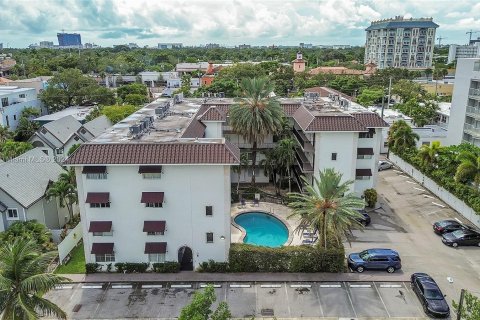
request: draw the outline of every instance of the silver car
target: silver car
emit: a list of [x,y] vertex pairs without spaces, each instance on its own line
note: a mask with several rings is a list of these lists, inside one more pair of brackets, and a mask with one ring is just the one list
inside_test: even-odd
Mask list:
[[393,164],[387,161],[379,161],[378,166],[378,171],[380,171],[392,168],[393,166]]

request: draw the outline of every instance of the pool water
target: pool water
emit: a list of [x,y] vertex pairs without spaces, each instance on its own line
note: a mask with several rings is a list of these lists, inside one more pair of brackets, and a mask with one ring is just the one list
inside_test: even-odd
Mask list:
[[246,235],[243,242],[247,244],[270,247],[279,247],[285,244],[288,239],[289,233],[287,227],[279,219],[267,214],[259,212],[248,212],[250,213],[239,214],[234,220],[236,223],[245,229]]

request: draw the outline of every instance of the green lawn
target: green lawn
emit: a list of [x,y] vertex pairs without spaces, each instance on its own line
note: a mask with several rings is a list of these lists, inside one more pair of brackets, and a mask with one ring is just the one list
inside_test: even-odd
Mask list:
[[80,274],[85,273],[85,264],[84,247],[82,243],[72,250],[71,254],[71,258],[67,264],[58,266],[54,273],[59,274]]

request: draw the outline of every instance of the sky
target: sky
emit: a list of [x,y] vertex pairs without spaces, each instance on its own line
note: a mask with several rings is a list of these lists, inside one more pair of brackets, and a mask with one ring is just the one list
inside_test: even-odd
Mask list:
[[[262,45],[297,45],[301,42],[317,45],[345,44],[354,45],[365,45],[365,29],[372,21],[402,15],[406,18],[432,17],[438,25],[437,36],[443,37],[442,43],[466,44],[469,37],[466,32],[470,30],[480,31],[480,1],[470,0],[340,0],[295,1],[279,0],[113,0],[0,0],[0,42],[6,47],[26,48],[29,44],[52,40],[57,45],[56,33],[61,31],[81,33],[83,43],[93,43],[103,46],[111,46],[115,44],[136,43],[140,46],[155,46],[161,42],[180,42],[186,45],[198,45],[210,43],[232,46],[241,44]],[[472,37],[480,37],[480,32]]]

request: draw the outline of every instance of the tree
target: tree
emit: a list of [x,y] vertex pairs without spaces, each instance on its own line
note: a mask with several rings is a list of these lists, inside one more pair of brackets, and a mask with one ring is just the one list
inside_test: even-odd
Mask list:
[[7,242],[12,242],[17,239],[23,239],[35,241],[39,247],[43,252],[51,251],[55,249],[56,247],[52,240],[52,235],[49,229],[45,225],[40,223],[35,220],[30,220],[26,221],[16,221],[10,225],[8,229],[0,233],[0,243]]
[[148,102],[148,98],[147,97],[140,94],[129,94],[125,97],[124,102],[125,103],[131,105],[137,106],[141,106],[145,103]]
[[362,226],[356,219],[363,217],[356,209],[361,209],[365,207],[365,201],[348,192],[354,181],[341,182],[343,175],[330,168],[319,172],[319,179],[314,175],[314,183],[310,184],[305,177],[301,176],[304,183],[304,193],[290,193],[289,196],[292,201],[288,204],[293,210],[289,218],[297,216],[300,220],[299,226],[303,226],[307,225],[319,231],[320,246],[326,248],[329,246],[328,239],[335,239],[340,245],[342,237],[346,235],[350,230],[352,226]]
[[210,285],[205,288],[203,292],[199,291],[195,292],[192,302],[188,305],[183,308],[180,313],[179,320],[226,320],[231,318],[231,314],[229,310],[228,306],[226,302],[220,302],[220,303],[216,310],[212,312],[211,307],[216,300],[215,292],[213,286]]
[[460,165],[457,168],[455,176],[455,180],[458,182],[466,182],[473,181],[476,191],[480,185],[480,156],[472,152],[465,151],[460,153],[457,157],[457,161],[460,161]]
[[458,315],[460,311],[462,320],[476,320],[480,319],[480,300],[478,297],[467,291],[465,291],[463,305],[461,309],[459,305],[456,301],[452,301],[453,308]]
[[410,101],[408,100],[414,99],[423,100],[428,92],[418,83],[414,82],[410,80],[402,79],[392,86],[392,94],[397,95],[401,98],[403,102]]
[[76,144],[75,144],[70,147],[67,153],[67,156],[69,156],[78,149],[81,145],[80,143]]
[[440,149],[442,148],[441,145],[440,141],[434,141],[429,145],[422,145],[419,151],[418,150],[418,155],[420,159],[423,166],[426,167],[436,164]]
[[97,118],[98,117],[102,115],[102,111],[101,113],[102,107],[97,106],[93,108],[92,109],[89,114],[85,117],[85,121],[88,122]]
[[238,166],[233,166],[231,167],[233,172],[236,173],[237,173],[237,189],[236,187],[237,194],[239,193],[239,189],[240,183],[241,174],[242,170],[248,167],[248,164],[249,162],[247,153],[241,153],[240,156],[240,162]]
[[291,192],[291,168],[295,161],[295,148],[297,145],[296,141],[292,138],[286,138],[281,140],[276,148],[276,154],[278,158],[281,168],[287,172],[288,181],[289,187],[289,192]]
[[63,282],[68,282],[70,279],[46,272],[49,264],[56,256],[57,252],[41,253],[33,240],[18,239],[13,242],[3,242],[0,247],[0,313],[3,313],[2,319],[39,319],[43,316],[53,316],[60,319],[67,319],[66,314],[62,309],[42,296],[47,292]]
[[73,219],[73,204],[78,201],[77,191],[74,185],[68,181],[61,179],[55,182],[48,188],[46,193],[47,199],[54,199],[59,198],[59,203],[62,208],[66,206],[69,213],[70,220]]
[[260,160],[259,164],[262,168],[263,167],[265,177],[266,176],[271,177],[275,188],[275,191],[278,195],[280,192],[280,187],[276,185],[283,179],[280,179],[277,182],[277,175],[279,167],[279,160],[276,153],[277,149],[271,149],[263,152],[263,153],[265,157],[264,159]]
[[25,142],[18,142],[11,140],[7,140],[7,141],[0,145],[0,157],[3,161],[7,161],[19,156],[24,153],[33,148],[32,144]]
[[69,183],[74,186],[76,186],[76,178],[75,171],[74,167],[70,167],[70,168],[65,170],[65,172],[61,173],[59,176],[59,180],[61,180]]
[[147,99],[148,95],[148,90],[146,85],[138,83],[134,83],[132,84],[120,86],[117,90],[117,96],[124,101],[128,95],[134,94],[139,95]]
[[114,105],[110,106],[106,106],[101,109],[101,113],[107,117],[114,124],[119,122],[139,109],[138,108],[138,107],[131,105],[125,105],[121,106],[117,105]]
[[0,145],[4,143],[11,138],[11,133],[8,129],[8,127],[6,127],[0,126]]
[[412,117],[414,124],[420,127],[422,127],[427,124],[433,122],[433,121],[437,115],[438,106],[437,102],[432,100],[428,100],[424,102],[418,102],[417,98],[413,98],[404,103],[395,105],[395,108],[399,110],[403,113],[411,117]]
[[30,107],[23,109],[19,119],[19,123],[15,131],[15,141],[26,141],[37,131],[39,127],[38,123],[34,122],[33,118],[37,117],[40,113],[37,109]]
[[389,151],[391,150],[397,153],[400,153],[410,148],[414,148],[416,146],[416,142],[419,138],[418,134],[414,133],[411,127],[403,120],[398,120],[393,123],[390,127],[387,140],[388,142]]
[[362,105],[365,106],[370,106],[382,99],[384,95],[384,90],[381,88],[370,88],[372,89],[365,88],[357,98],[357,102]]
[[[258,143],[262,143],[268,135],[272,135],[281,130],[282,122],[284,115],[284,111],[277,99],[270,95],[273,90],[273,85],[265,78],[255,78],[251,79],[244,79],[241,84],[242,97],[235,99],[235,103],[230,109],[229,115],[230,117],[230,123],[234,131],[243,136],[245,140],[252,144],[252,172],[255,172],[256,167],[257,149]],[[255,174],[253,174],[251,184],[255,186]]]

